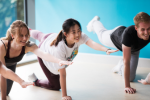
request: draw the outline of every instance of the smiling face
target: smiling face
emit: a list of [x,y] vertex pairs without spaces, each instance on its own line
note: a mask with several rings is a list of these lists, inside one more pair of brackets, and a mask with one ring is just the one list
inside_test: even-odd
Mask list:
[[150,21],[146,23],[145,22],[141,22],[138,24],[138,28],[136,25],[135,28],[137,32],[138,37],[144,40],[148,40],[150,35]]
[[73,44],[79,42],[79,40],[81,36],[81,32],[80,28],[76,23],[75,25],[71,27],[69,33],[67,33],[69,34],[65,33],[67,44]]
[[21,27],[19,31],[19,28],[16,28],[17,32],[16,30],[16,34],[12,35],[14,34],[10,34],[13,36],[11,37],[15,39],[13,39],[18,45],[23,46],[25,46],[28,41],[30,37],[28,31],[29,30],[25,27]]

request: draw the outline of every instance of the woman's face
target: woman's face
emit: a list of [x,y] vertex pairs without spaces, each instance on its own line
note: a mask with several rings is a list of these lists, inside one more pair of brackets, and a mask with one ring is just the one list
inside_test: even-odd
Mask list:
[[80,28],[76,23],[74,26],[70,28],[70,30],[68,34],[66,34],[66,40],[71,43],[75,43],[79,42],[79,40],[81,36],[81,32]]
[[23,28],[20,28],[20,32],[19,29],[16,31],[21,33],[16,33],[16,34],[11,37],[15,39],[13,39],[18,45],[23,46],[25,46],[28,41],[30,37],[28,31],[29,30],[25,27],[21,27]]

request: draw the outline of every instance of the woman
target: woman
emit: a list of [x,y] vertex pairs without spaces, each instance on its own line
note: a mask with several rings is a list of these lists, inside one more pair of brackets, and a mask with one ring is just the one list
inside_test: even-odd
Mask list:
[[[44,52],[43,52],[39,49],[35,43],[29,41],[30,35],[29,30],[25,23],[24,22],[20,20],[15,20],[17,21],[14,21],[8,30],[6,34],[6,37],[2,38],[0,44],[0,61],[2,62],[2,66],[4,66],[15,72],[16,67],[17,63],[18,62],[23,58],[24,54],[28,52],[32,52],[38,56],[39,57],[49,62],[52,62],[57,63],[61,66],[62,65],[69,65],[73,63],[71,62],[63,61],[59,59],[56,58],[48,53]],[[0,80],[1,86],[1,98],[2,100],[6,100],[6,95],[8,95],[11,89],[13,82],[14,81],[9,80],[8,79],[6,83],[6,79],[2,76],[1,77],[1,82]],[[7,83],[7,87],[6,85]]]
[[[39,31],[35,30],[31,30],[31,37],[32,37],[40,41],[41,42],[39,46],[42,51],[48,52],[52,55],[58,58],[69,61],[72,61],[75,57],[77,55],[79,46],[84,43],[95,50],[104,51],[108,54],[118,51],[119,50],[111,50],[91,40],[86,34],[82,33],[80,24],[77,20],[73,19],[67,19],[63,24],[62,29],[59,34],[51,33],[46,35]],[[65,68],[68,66],[60,66],[51,62],[48,62],[43,59],[38,58],[40,64],[48,80],[40,80],[33,74],[29,76],[29,79],[34,82],[36,86],[42,87],[53,90],[57,90],[61,89],[62,91],[62,99],[65,100],[72,100],[70,96],[67,95],[66,86],[66,72]]]

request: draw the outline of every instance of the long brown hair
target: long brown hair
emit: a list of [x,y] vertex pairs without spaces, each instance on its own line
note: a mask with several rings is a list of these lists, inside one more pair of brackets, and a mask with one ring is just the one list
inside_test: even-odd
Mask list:
[[66,32],[66,34],[68,34],[70,30],[70,28],[77,24],[79,27],[81,31],[81,26],[79,22],[77,20],[70,18],[71,19],[67,19],[66,22],[65,20],[62,26],[62,29],[57,36],[56,39],[54,39],[52,43],[49,45],[51,46],[55,45],[56,47],[58,44],[62,39],[65,40],[66,36],[62,33]]
[[6,33],[6,37],[3,37],[0,39],[4,40],[8,40],[9,41],[13,40],[12,36],[10,35],[13,34],[14,35],[18,32],[17,36],[18,35],[20,34],[20,30],[22,27],[26,27],[28,32],[29,37],[30,35],[29,30],[27,26],[24,22],[20,20],[17,20],[15,21],[11,24],[9,29],[8,29]]

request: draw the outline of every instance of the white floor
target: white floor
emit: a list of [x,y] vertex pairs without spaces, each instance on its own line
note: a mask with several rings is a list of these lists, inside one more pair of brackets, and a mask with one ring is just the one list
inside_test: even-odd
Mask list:
[[[123,78],[119,75],[111,72],[112,68],[114,67],[116,62],[112,60],[108,59],[107,58],[107,62],[114,62],[112,63],[107,63],[104,60],[103,56],[100,58],[89,58],[92,59],[87,62],[86,62],[80,58],[80,54],[74,61],[73,65],[69,66],[66,70],[67,70],[67,91],[69,96],[72,96],[73,100],[149,100],[150,98],[150,85],[143,85],[137,82],[138,79],[145,78],[146,76],[150,71],[150,67],[138,67],[137,71],[137,75],[135,81],[131,83],[132,87],[137,89],[137,93],[135,94],[126,94],[124,91],[124,82]],[[54,91],[34,86],[30,86],[26,88],[22,89],[17,83],[14,83],[13,87],[9,95],[8,100],[61,100],[61,91]],[[42,71],[37,61],[33,63],[30,63],[26,65],[19,65],[16,72],[19,76],[25,80],[27,80],[27,77],[29,73],[33,72],[37,75],[39,79],[43,79],[46,78]],[[97,59],[97,62],[95,62],[95,59]]]

